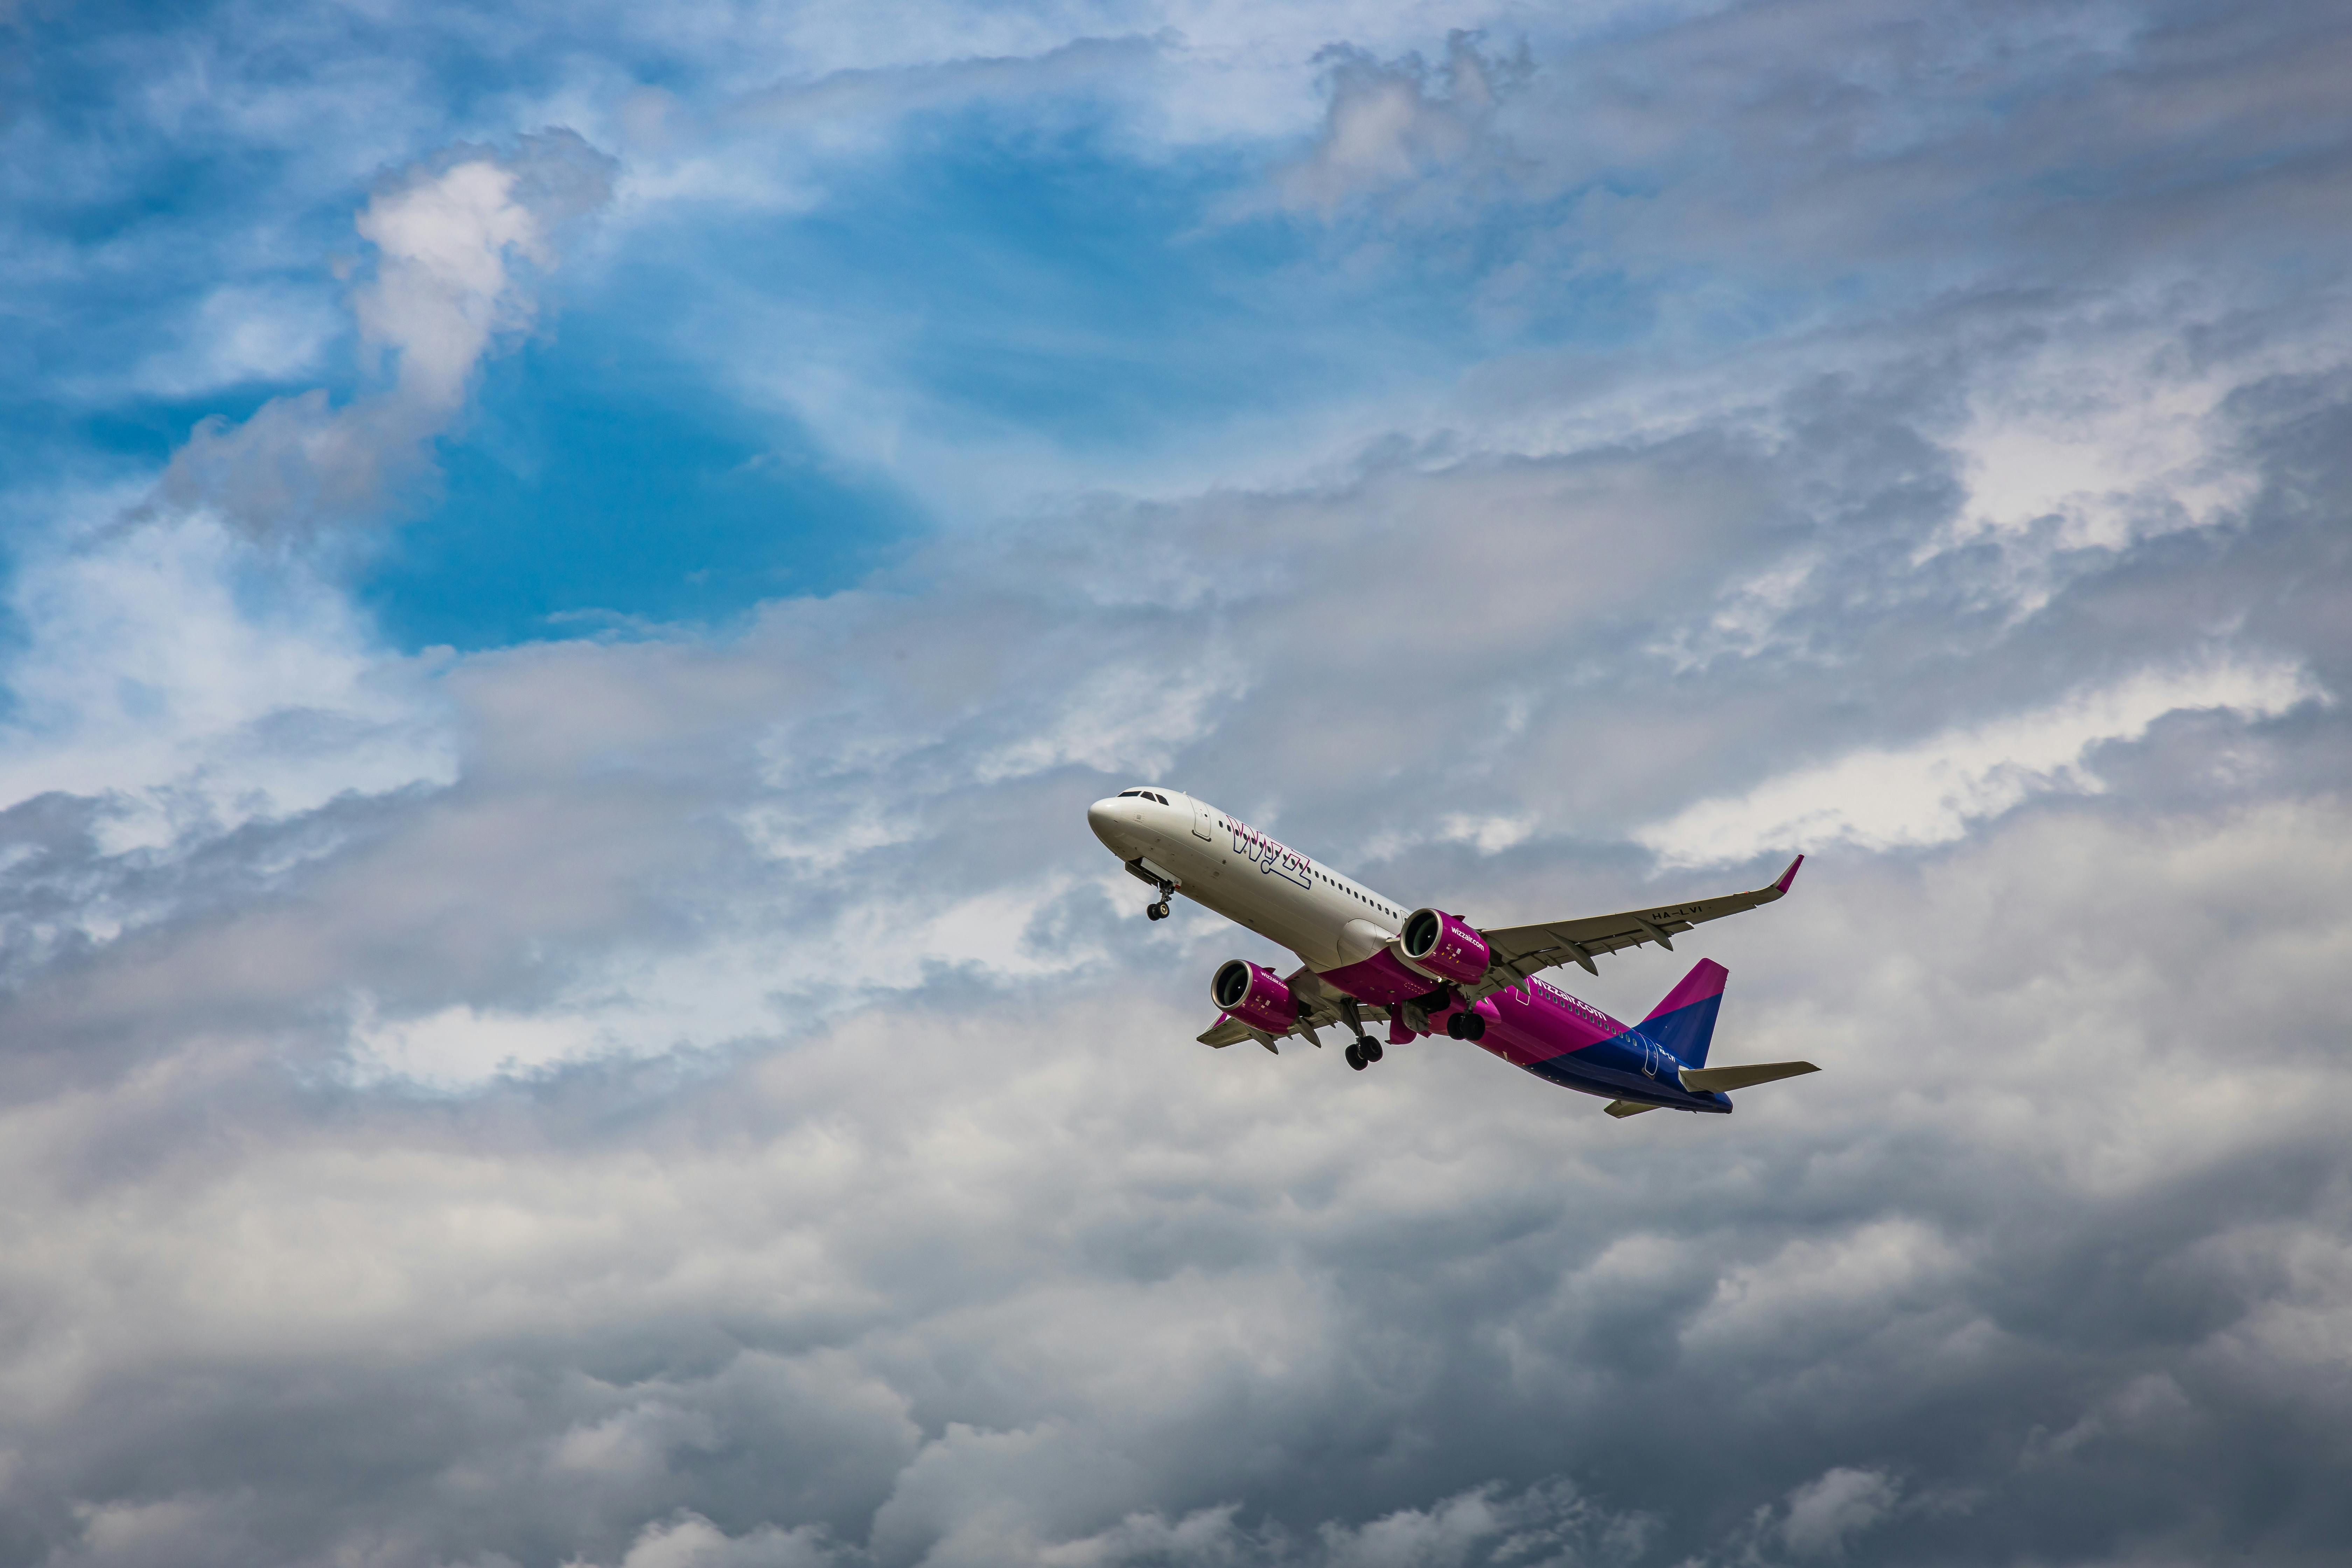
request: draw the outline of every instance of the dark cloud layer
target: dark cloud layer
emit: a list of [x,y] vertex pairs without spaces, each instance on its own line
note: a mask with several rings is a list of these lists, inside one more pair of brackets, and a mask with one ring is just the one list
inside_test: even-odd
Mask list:
[[[33,1564],[1296,1564],[2339,1562],[2352,1541],[2352,1164],[2343,1152],[2352,635],[2352,390],[2340,264],[2320,245],[2347,167],[2329,20],[2147,7],[1939,12],[1757,5],[1528,53],[1459,39],[1444,69],[1335,55],[1325,142],[1271,169],[1261,214],[1288,198],[1342,247],[1517,211],[1494,295],[1593,255],[1617,265],[1884,269],[1862,305],[1622,350],[1538,346],[1486,365],[1420,422],[1399,413],[1313,477],[1075,499],[992,532],[938,537],[853,593],[771,605],[723,637],[660,631],[410,660],[377,649],[310,567],[250,552],[216,493],[150,526],[31,553],[18,580],[0,911],[0,1563]],[[1736,1118],[1629,1121],[1439,1041],[1356,1076],[1325,1054],[1202,1050],[1206,974],[1255,940],[1204,916],[1155,924],[1081,826],[1087,800],[1144,775],[1195,789],[1388,889],[1495,921],[1739,884],[1810,848],[1797,896],[1701,943],[1734,973],[1718,1052],[1829,1070],[1742,1096]],[[1692,952],[1580,984],[1617,1012],[1646,1007]],[[505,317],[486,310],[421,404],[436,418]],[[1115,77],[1126,51],[1037,52]]]

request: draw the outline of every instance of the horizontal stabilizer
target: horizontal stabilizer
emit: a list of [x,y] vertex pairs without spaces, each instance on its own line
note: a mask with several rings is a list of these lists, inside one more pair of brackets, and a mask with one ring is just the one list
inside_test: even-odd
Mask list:
[[1728,1091],[1819,1071],[1815,1064],[1801,1061],[1682,1069],[1677,1074],[1685,1089],[1698,1092]]
[[1279,1055],[1275,1036],[1226,1016],[1221,1016],[1217,1023],[1197,1037],[1199,1042],[1219,1049],[1246,1039],[1255,1039],[1270,1052]]
[[1251,1037],[1247,1026],[1222,1013],[1216,1023],[1197,1037],[1199,1042],[1217,1048],[1221,1048]]
[[1657,1109],[1654,1104],[1621,1100],[1615,1100],[1603,1108],[1609,1116],[1621,1119]]

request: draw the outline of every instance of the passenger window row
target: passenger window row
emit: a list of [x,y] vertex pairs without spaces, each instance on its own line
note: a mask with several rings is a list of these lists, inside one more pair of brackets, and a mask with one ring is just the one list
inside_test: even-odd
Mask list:
[[1343,884],[1338,879],[1318,870],[1314,874],[1320,879],[1358,900],[1391,915],[1398,913],[1395,910],[1383,904],[1355,889]]

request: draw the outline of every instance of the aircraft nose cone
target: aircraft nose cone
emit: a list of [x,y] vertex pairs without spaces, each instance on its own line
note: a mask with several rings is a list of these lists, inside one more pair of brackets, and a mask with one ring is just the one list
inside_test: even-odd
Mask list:
[[1096,801],[1087,809],[1087,820],[1090,828],[1103,843],[1116,850],[1121,847],[1119,830],[1123,824],[1122,803],[1114,796]]

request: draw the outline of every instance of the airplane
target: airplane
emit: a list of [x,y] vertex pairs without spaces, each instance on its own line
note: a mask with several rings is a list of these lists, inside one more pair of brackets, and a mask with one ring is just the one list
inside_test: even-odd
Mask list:
[[1367,1020],[1386,1020],[1389,1046],[1443,1030],[1551,1082],[1607,1100],[1606,1113],[1620,1119],[1663,1108],[1726,1115],[1734,1109],[1727,1091],[1819,1071],[1803,1060],[1709,1068],[1707,1058],[1727,971],[1703,957],[1638,1026],[1628,1026],[1535,975],[1570,962],[1598,976],[1597,957],[1652,942],[1671,952],[1675,934],[1785,896],[1804,859],[1800,854],[1773,883],[1753,890],[1621,913],[1486,930],[1433,906],[1409,910],[1196,797],[1160,785],[1128,788],[1088,806],[1088,826],[1130,873],[1157,890],[1148,918],[1164,920],[1179,892],[1293,951],[1303,965],[1288,976],[1237,958],[1215,970],[1210,990],[1221,1016],[1198,1039],[1218,1049],[1251,1038],[1279,1056],[1276,1041],[1300,1034],[1320,1049],[1319,1028],[1343,1024],[1353,1035],[1344,1058],[1356,1071],[1383,1060],[1384,1046],[1367,1030]]

